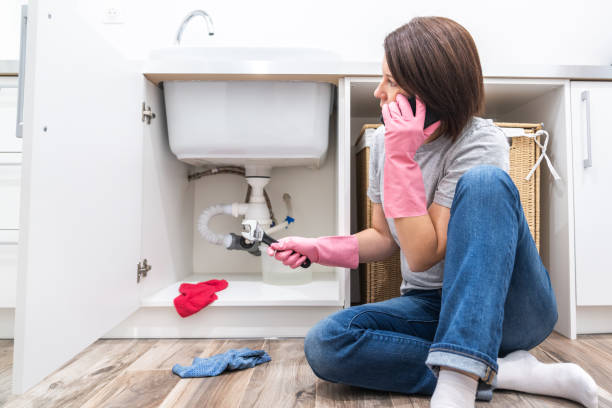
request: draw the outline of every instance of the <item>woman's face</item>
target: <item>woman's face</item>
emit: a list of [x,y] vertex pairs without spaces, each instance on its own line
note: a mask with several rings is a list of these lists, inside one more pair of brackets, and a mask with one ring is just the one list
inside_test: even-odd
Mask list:
[[[389,103],[395,101],[397,94],[404,94],[408,99],[409,95],[407,92],[400,88],[391,74],[385,57],[383,57],[382,68],[383,77],[374,92],[374,96],[380,100],[380,107],[382,108],[383,104]],[[440,126],[437,130],[426,139],[425,144],[440,136],[442,129]]]
[[380,107],[382,108],[383,104],[389,103],[395,101],[396,95],[400,93],[408,97],[408,95],[405,91],[400,88],[391,74],[385,57],[383,57],[382,66],[382,71],[383,77],[381,81],[378,85],[374,92],[374,96],[380,100]]

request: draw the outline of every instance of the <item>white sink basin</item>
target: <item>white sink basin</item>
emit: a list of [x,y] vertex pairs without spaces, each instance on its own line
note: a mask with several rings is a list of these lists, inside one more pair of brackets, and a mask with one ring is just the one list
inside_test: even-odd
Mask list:
[[334,87],[332,83],[298,80],[231,80],[217,80],[189,77],[189,73],[207,72],[267,74],[280,65],[296,65],[338,60],[337,54],[324,50],[305,48],[204,47],[172,47],[153,51],[150,55],[150,60],[166,63],[173,67],[171,72],[181,72],[187,74],[186,79],[163,80],[169,140],[172,152],[181,160],[191,164],[290,166],[320,167],[325,159],[329,137],[329,119],[332,109]]

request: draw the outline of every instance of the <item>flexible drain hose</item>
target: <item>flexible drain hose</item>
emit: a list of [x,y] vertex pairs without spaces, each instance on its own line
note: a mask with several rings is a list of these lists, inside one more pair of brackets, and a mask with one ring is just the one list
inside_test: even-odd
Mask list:
[[233,215],[232,210],[232,204],[217,204],[219,205],[214,205],[204,210],[200,216],[197,223],[198,230],[203,237],[210,242],[217,245],[222,245],[226,248],[229,248],[232,243],[232,236],[229,234],[217,234],[208,228],[208,223],[212,217],[221,214],[226,214]]

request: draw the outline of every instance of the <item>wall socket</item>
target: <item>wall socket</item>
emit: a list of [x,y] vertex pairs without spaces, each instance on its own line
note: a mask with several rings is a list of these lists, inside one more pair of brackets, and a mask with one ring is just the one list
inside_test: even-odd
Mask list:
[[123,16],[120,9],[116,7],[109,7],[104,10],[103,23],[104,24],[122,24],[124,23]]

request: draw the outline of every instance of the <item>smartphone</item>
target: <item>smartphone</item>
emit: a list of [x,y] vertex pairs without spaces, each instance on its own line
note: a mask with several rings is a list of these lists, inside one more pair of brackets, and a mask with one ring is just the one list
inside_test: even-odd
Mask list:
[[[426,109],[426,113],[425,117],[424,128],[426,128],[439,120],[439,115],[435,112],[430,109]],[[413,115],[416,114],[416,98],[417,97],[413,96],[409,98],[408,99],[409,103],[412,109]],[[384,122],[382,114],[381,115],[379,121],[384,124]]]

